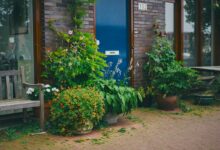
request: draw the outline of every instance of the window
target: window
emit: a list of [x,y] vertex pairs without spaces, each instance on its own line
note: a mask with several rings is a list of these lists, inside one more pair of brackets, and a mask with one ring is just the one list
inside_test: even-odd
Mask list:
[[165,31],[167,35],[167,37],[172,43],[173,45],[174,39],[174,3],[166,2],[165,3]]
[[31,0],[1,0],[0,3],[0,59],[0,70],[5,70],[18,69],[19,66],[24,66],[26,71],[26,76],[28,81],[33,82],[34,80],[34,57],[33,34],[33,1]]

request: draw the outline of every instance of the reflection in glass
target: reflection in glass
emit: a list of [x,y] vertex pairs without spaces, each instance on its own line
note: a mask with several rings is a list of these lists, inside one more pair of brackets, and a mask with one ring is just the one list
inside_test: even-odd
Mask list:
[[184,38],[184,51],[183,55],[184,63],[186,66],[196,66],[197,58],[196,48],[195,43],[195,24],[196,18],[195,14],[196,6],[196,1],[194,0],[185,0],[184,3]]
[[166,2],[165,5],[165,31],[167,35],[167,37],[172,43],[173,45],[174,39],[174,3],[170,3]]
[[33,44],[33,11],[32,0],[0,0],[0,70],[5,70],[18,69],[19,66],[24,66],[26,71],[26,77],[28,81],[33,82],[34,80],[34,67]]
[[210,66],[212,63],[212,16],[212,8],[211,10],[212,4],[212,0],[203,0],[202,3],[202,12],[203,16],[202,23],[203,42],[202,49],[202,54],[203,58],[202,61],[202,65],[206,66]]

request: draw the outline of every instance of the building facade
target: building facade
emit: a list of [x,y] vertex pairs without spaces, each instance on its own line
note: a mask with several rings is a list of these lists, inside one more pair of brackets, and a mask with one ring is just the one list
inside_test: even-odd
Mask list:
[[[144,80],[142,67],[147,58],[145,53],[150,50],[152,44],[154,32],[153,28],[156,22],[160,24],[161,30],[167,33],[167,36],[171,41],[176,52],[178,60],[183,60],[186,66],[220,65],[220,60],[217,58],[220,57],[220,22],[217,17],[220,17],[219,5],[219,0],[96,0],[96,4],[87,5],[87,15],[84,17],[83,30],[87,32],[93,33],[100,42],[100,51],[108,55],[109,61],[115,62],[119,59],[123,60],[123,68],[127,68],[131,61],[134,69],[131,75],[131,80],[133,85],[137,86],[142,84]],[[55,35],[48,27],[48,23],[51,19],[55,21],[54,26],[62,31],[68,32],[71,28],[70,24],[71,20],[68,10],[68,5],[71,5],[70,0],[0,0],[0,70],[13,69],[23,65],[26,67],[27,76],[29,81],[38,82],[41,80],[40,74],[42,70],[41,63],[44,58],[45,53],[56,49],[57,45],[57,40]]]

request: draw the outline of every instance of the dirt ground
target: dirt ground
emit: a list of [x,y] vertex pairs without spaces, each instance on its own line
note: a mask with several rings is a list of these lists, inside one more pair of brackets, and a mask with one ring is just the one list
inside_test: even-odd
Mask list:
[[135,111],[127,117],[121,117],[119,124],[98,131],[94,131],[90,134],[82,136],[72,137],[65,137],[53,136],[48,134],[38,135],[30,135],[22,138],[15,141],[0,143],[0,150],[220,150],[220,108],[206,112],[197,112],[186,114],[179,114],[156,111],[145,109],[139,109]]

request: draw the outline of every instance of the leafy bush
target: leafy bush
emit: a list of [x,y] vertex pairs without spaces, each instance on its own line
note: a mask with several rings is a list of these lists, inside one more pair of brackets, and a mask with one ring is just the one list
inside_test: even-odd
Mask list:
[[181,63],[176,62],[174,61],[168,68],[159,74],[157,76],[155,80],[153,80],[152,84],[156,92],[164,96],[171,96],[181,94],[185,94],[183,93],[191,89],[196,83],[198,76],[195,71],[189,68],[185,67],[182,66]]
[[189,68],[183,67],[181,63],[180,63],[175,60],[176,56],[173,50],[172,49],[170,42],[164,37],[156,36],[151,50],[150,51],[146,53],[147,57],[147,62],[145,66],[146,75],[147,83],[147,92],[145,93],[151,93],[149,94],[155,96],[159,95],[168,96],[180,94],[188,90],[193,87],[197,83],[197,79],[198,77],[197,72]]
[[43,75],[46,79],[53,80],[55,85],[58,87],[62,87],[66,88],[81,84],[84,84],[90,80],[103,76],[103,69],[107,66],[104,59],[105,55],[99,52],[95,39],[92,35],[88,33],[78,32],[69,32],[69,34],[61,32],[56,32],[59,36],[64,42],[63,46],[52,52],[48,53],[47,58],[44,62],[43,65],[45,68]]
[[126,114],[130,112],[132,108],[136,108],[139,100],[142,101],[142,98],[139,92],[138,92],[134,89],[130,87],[125,86],[121,86],[117,84],[116,80],[112,79],[107,80],[101,79],[96,79],[98,80],[93,81],[92,85],[97,87],[100,92],[104,95],[105,107],[105,109],[106,113],[121,114],[121,113]]
[[51,117],[49,123],[49,131],[55,134],[68,135],[72,135],[76,130],[82,126],[87,125],[85,124],[89,121],[91,122],[95,125],[101,120],[104,114],[104,105],[103,96],[93,88],[88,88],[74,87],[76,88],[68,89],[60,93],[57,98],[52,101],[51,112]]

